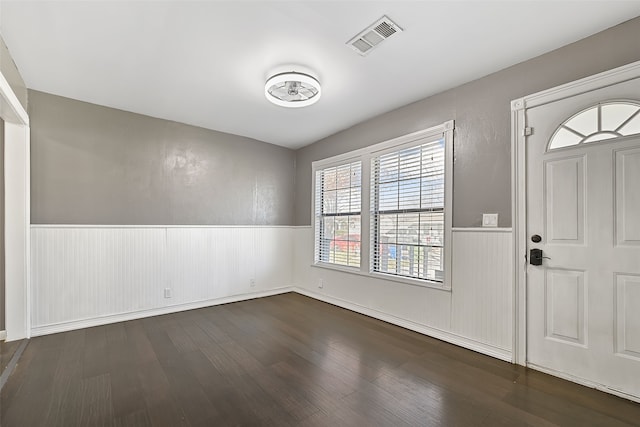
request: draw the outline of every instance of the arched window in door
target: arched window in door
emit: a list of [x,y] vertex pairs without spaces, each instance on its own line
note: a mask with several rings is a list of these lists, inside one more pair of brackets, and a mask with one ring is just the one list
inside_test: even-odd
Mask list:
[[583,110],[572,116],[560,125],[553,134],[548,145],[549,150],[590,143],[629,135],[640,134],[640,102],[632,101],[611,101],[609,102],[601,103]]

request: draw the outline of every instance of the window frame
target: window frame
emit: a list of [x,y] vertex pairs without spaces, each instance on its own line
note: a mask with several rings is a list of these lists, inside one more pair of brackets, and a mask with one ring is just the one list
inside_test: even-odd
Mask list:
[[[441,134],[424,136],[403,144],[385,148],[372,153],[370,161],[370,166],[373,172],[373,165],[376,159],[391,153],[397,153],[409,149],[417,148],[423,145],[441,140],[444,140],[444,157],[443,161],[444,165],[444,197],[445,201],[442,212],[444,217],[445,227],[443,230],[443,236],[446,241],[446,214],[447,210],[446,201],[446,182],[447,156],[446,152],[447,148],[447,141],[445,136]],[[436,287],[441,287],[445,280],[438,281],[379,271],[374,270],[375,243],[381,239],[381,235],[376,236],[376,233],[380,231],[370,227],[370,271],[372,274],[381,275],[388,277],[400,278],[422,282],[426,282]],[[375,206],[373,206],[373,197],[371,197],[369,209],[369,216],[372,221],[376,213]],[[445,241],[442,246],[443,268],[445,272],[446,270]],[[372,196],[376,193],[377,188],[374,188],[375,180],[372,175],[370,186],[370,190]],[[378,214],[385,215],[385,210],[378,207]],[[417,209],[415,213],[422,212],[427,212],[429,209]]]
[[[635,99],[609,99],[611,100],[602,101],[595,104],[590,104],[586,107],[581,109],[567,118],[557,125],[548,142],[547,141],[546,152],[553,152],[561,150],[587,146],[627,137],[631,137],[640,135],[640,133],[621,134],[623,128],[640,116],[640,110],[637,110],[626,119],[622,121],[616,129],[603,129],[602,116],[602,108],[614,105],[621,105],[626,104],[640,109],[640,101]],[[568,125],[574,119],[586,113],[592,109],[596,109],[597,121],[596,123],[597,131],[587,135],[583,134],[573,126]],[[561,130],[565,130],[582,138],[577,142],[572,144],[553,147],[556,138]],[[604,138],[587,141],[597,135],[611,135],[611,138]]]
[[[360,163],[360,170],[362,176],[362,160],[356,157],[356,158],[341,160],[322,165],[323,167],[313,168],[313,209],[312,213],[313,217],[312,221],[314,229],[314,263],[317,264],[347,269],[360,269],[362,265],[362,230],[361,228],[360,253],[360,259],[359,266],[353,266],[332,262],[324,261],[320,260],[319,237],[321,240],[322,230],[318,230],[318,217],[316,213],[316,202],[318,199],[318,184],[317,179],[318,173],[332,168],[337,168],[355,163]],[[339,213],[332,213],[328,215],[320,215],[320,217],[337,217],[342,216],[347,217],[353,215],[355,212],[349,212],[342,215]],[[360,201],[360,208],[359,212],[360,220],[360,226],[362,226],[363,206],[361,192]],[[360,190],[362,193],[362,187],[363,181],[361,175],[360,182]]]
[[[359,275],[417,286],[451,291],[452,259],[452,233],[453,163],[454,121],[450,120],[439,125],[394,138],[359,149],[335,156],[312,162],[312,199],[311,222],[314,233],[313,243],[314,247],[314,257],[312,266],[350,273]],[[445,140],[444,191],[444,229],[443,258],[444,277],[442,282],[433,281],[396,275],[373,271],[372,248],[374,239],[370,231],[371,220],[373,215],[371,203],[372,182],[371,178],[372,168],[372,159],[385,153],[418,146],[441,138]],[[317,172],[326,168],[350,163],[361,160],[361,239],[360,268],[346,266],[318,261],[316,257],[318,243],[316,239],[318,233],[316,221],[316,180]]]

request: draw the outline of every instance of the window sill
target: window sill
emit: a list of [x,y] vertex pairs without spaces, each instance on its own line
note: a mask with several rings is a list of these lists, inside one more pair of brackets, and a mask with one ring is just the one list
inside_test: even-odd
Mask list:
[[367,275],[361,271],[358,267],[352,267],[337,265],[335,264],[323,263],[315,263],[310,266],[320,268],[331,270],[333,270],[345,273],[360,275]]
[[376,272],[364,272],[357,268],[323,263],[315,263],[310,266],[317,268],[320,268],[344,273],[351,274],[382,280],[396,282],[408,285],[439,290],[449,292],[453,291],[451,287],[447,286],[443,283],[417,279]]

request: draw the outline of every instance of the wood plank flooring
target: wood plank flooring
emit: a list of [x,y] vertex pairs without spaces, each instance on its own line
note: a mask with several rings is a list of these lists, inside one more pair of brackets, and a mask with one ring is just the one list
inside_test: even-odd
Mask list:
[[19,341],[14,341],[7,343],[3,341],[0,341],[0,374],[4,371],[22,342],[22,340],[17,340]]
[[619,426],[640,425],[640,405],[467,350],[293,293],[36,338],[28,344],[17,368],[2,391],[0,403],[1,427],[58,426],[349,426]]

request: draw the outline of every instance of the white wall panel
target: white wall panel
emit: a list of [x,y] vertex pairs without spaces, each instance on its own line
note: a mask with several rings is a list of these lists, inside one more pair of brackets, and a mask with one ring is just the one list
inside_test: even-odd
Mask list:
[[453,233],[453,282],[451,319],[453,332],[480,342],[506,350],[511,350],[512,345],[513,301],[512,253],[512,233],[502,231],[464,231],[458,230]]
[[[170,287],[173,292],[172,305],[191,301],[217,298],[260,290],[267,290],[275,287],[290,286],[292,279],[292,252],[291,229],[283,227],[272,228],[256,227],[199,228],[167,228],[168,261],[171,268],[166,287]],[[252,278],[254,282],[251,287]]]
[[[80,226],[32,226],[32,327],[36,330],[50,330],[52,325],[67,324],[71,330],[75,323],[117,315],[143,312],[166,307],[187,305],[195,302],[210,301],[286,287],[291,284],[292,270],[291,262],[292,256],[291,229],[284,227],[122,227]],[[171,298],[164,298],[164,288],[171,288]]]
[[161,286],[166,269],[164,249],[165,233],[163,229],[77,228],[32,228],[32,326],[36,327],[63,322],[147,309],[155,306],[162,301]]
[[[332,269],[313,266],[313,232],[311,227],[300,227],[295,230],[295,249],[297,266],[295,270],[294,284],[301,288],[342,301],[419,324],[427,324],[435,328],[445,330],[449,328],[449,321],[450,301],[448,292],[439,289],[429,288],[391,281],[360,274],[350,273]],[[318,288],[318,284],[321,279],[323,283],[323,288]]]
[[292,262],[294,258],[293,232],[293,228],[283,227],[278,228],[254,228],[254,239],[255,255],[252,260],[254,267],[254,276],[256,280],[255,287],[259,290],[264,290],[271,289],[285,285],[291,285],[293,282],[293,267]]
[[169,228],[167,232],[167,238],[168,262],[171,267],[166,287],[171,288],[173,293],[171,304],[178,304],[192,301],[219,298],[230,294],[234,290],[238,293],[249,292],[249,280],[253,274],[253,268],[245,261],[253,256],[252,240],[247,242],[246,229],[228,229],[194,228],[188,229]]
[[[173,311],[286,291],[292,283],[302,293],[442,339],[505,359],[510,359],[512,322],[511,233],[503,230],[454,231],[453,247],[452,291],[418,286],[364,275],[313,267],[313,230],[309,227],[146,227],[32,226],[32,284],[33,330],[36,335],[160,313],[164,310]],[[172,298],[164,299],[164,288],[171,288]],[[323,288],[317,287],[322,278]]]

